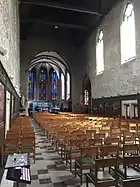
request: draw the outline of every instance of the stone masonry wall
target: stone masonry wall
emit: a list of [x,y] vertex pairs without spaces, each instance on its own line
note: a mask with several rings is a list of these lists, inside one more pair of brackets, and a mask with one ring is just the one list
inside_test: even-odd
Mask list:
[[[123,95],[134,94],[140,92],[140,0],[132,1],[134,5],[135,16],[136,38],[136,50],[137,54],[135,59],[124,64],[121,64],[120,41],[120,26],[122,19],[122,14],[127,1],[123,1],[115,6],[111,12],[107,15],[102,23],[99,28],[101,28],[103,32],[104,36],[104,57],[105,69],[103,73],[97,76],[96,75],[96,36],[97,30],[93,32],[93,33],[87,42],[86,46],[84,46],[85,50],[86,61],[85,65],[85,69],[90,78],[92,90],[92,98],[97,98],[110,96]],[[131,43],[130,46],[131,48]]]
[[17,88],[18,91],[20,88],[20,71],[19,52],[19,17],[18,0],[0,0],[0,47],[4,48],[6,50],[6,54],[5,56],[1,56],[0,54],[0,60],[2,63],[10,78],[11,75],[13,78],[12,82]]

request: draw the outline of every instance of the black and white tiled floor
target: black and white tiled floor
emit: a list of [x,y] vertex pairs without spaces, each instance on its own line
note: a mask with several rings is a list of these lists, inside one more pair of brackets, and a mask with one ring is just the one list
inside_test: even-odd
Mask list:
[[[59,155],[52,146],[40,129],[32,119],[31,122],[34,127],[36,136],[36,159],[35,163],[31,164],[31,175],[32,181],[31,185],[26,185],[29,187],[68,187],[72,186],[77,187],[81,186],[79,178],[75,178],[75,177],[70,171],[68,166],[66,166],[64,162]],[[85,185],[86,184],[81,185],[84,187]]]

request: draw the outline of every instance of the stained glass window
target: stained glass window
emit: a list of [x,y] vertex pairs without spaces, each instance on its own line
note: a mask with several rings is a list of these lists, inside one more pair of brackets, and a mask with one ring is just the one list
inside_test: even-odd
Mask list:
[[47,72],[45,68],[41,68],[40,70],[39,77],[39,99],[42,100],[46,100],[47,98]]
[[123,20],[120,28],[121,36],[121,62],[122,64],[130,60],[136,56],[136,49],[135,32],[135,23],[134,8],[132,4],[130,3],[128,3],[125,9],[123,16]]
[[28,98],[29,100],[33,100],[34,98],[34,71],[29,71],[28,78]]
[[61,99],[65,99],[65,82],[64,75],[65,74],[61,73]]
[[57,100],[57,90],[58,78],[57,74],[54,70],[52,73],[52,100]]
[[84,95],[84,105],[89,105],[89,94],[88,90],[85,90]]
[[70,97],[70,75],[71,74],[67,73],[67,101]]

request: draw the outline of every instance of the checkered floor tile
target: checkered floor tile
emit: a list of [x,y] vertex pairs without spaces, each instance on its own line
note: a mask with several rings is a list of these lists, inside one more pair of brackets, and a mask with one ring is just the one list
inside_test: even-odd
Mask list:
[[[27,187],[71,187],[69,186],[77,187],[81,186],[79,178],[75,178],[74,174],[70,172],[68,165],[67,167],[66,165],[49,141],[48,141],[46,137],[36,124],[32,118],[31,122],[33,127],[34,127],[36,138],[36,158],[35,165],[32,161],[31,168],[31,175],[32,181],[31,185],[27,185]],[[85,182],[82,186],[84,187],[85,186]]]

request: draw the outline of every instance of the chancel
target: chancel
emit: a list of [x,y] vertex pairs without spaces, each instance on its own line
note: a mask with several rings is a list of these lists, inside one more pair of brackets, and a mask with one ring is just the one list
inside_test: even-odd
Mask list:
[[[30,107],[32,102],[33,106],[35,103],[39,106],[40,110],[48,110],[52,108],[52,107],[56,107],[60,108],[60,107],[64,102],[68,103],[71,96],[70,83],[71,78],[70,75],[70,71],[67,63],[60,55],[55,52],[51,52],[46,51],[36,55],[30,63],[29,67],[28,82],[28,100]],[[41,102],[45,104],[45,103],[47,104],[41,107],[36,103],[41,103]],[[62,107],[61,110],[65,110]]]
[[0,186],[3,187],[62,187],[90,186],[101,187],[140,187],[140,67],[140,0],[9,0],[0,0]]

